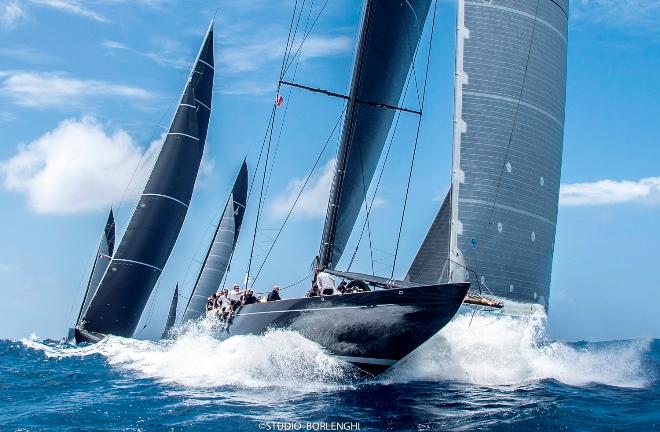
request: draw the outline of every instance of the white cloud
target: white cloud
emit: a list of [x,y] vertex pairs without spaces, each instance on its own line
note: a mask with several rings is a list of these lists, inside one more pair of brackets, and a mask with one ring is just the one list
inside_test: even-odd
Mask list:
[[33,49],[25,46],[12,47],[8,47],[0,47],[0,57],[3,57],[30,63],[46,63],[55,61],[56,57]]
[[11,30],[17,26],[19,22],[27,17],[27,14],[25,10],[19,2],[15,0],[6,1],[0,2],[0,27]]
[[78,104],[86,97],[97,96],[135,98],[142,99],[153,97],[152,93],[140,88],[130,86],[113,84],[95,80],[83,80],[71,77],[63,73],[14,71],[0,71],[0,93],[12,99],[16,105],[37,108],[55,107],[62,106],[66,107]]
[[[223,65],[223,70],[234,73],[240,73],[258,70],[266,63],[276,60],[281,61],[285,51],[286,39],[270,39],[265,41],[261,41],[245,44],[238,44],[221,48],[218,58]],[[300,60],[303,61],[315,58],[326,57],[350,52],[352,40],[345,36],[330,37],[320,36],[309,36],[300,52]],[[298,49],[297,43],[293,48],[294,52]]]
[[85,7],[79,2],[75,0],[30,0],[32,3],[43,6],[48,7],[67,13],[91,19],[100,22],[108,23],[111,21],[92,10]]
[[[334,172],[335,159],[333,158],[327,162],[320,172],[313,175],[299,199],[293,212],[293,216],[304,218],[311,218],[324,217],[326,213],[328,200]],[[275,197],[269,207],[272,216],[277,217],[282,217],[287,215],[300,191],[305,181],[306,177],[301,179],[296,178],[289,182],[285,190]]]
[[657,31],[660,20],[660,1],[656,0],[578,0],[571,3],[571,18],[577,20],[593,21],[599,23],[618,26],[638,26]]
[[248,81],[233,81],[224,85],[220,90],[222,94],[229,95],[259,96],[270,95],[274,95],[276,88],[275,84],[272,82]]
[[[142,190],[162,142],[162,138],[151,143],[146,151],[140,148],[125,131],[120,130],[110,133],[92,117],[86,117],[79,120],[70,119],[62,122],[54,129],[29,144],[19,146],[17,154],[0,165],[0,171],[4,176],[4,186],[7,190],[24,193],[32,210],[44,214],[66,214],[104,209],[121,199],[128,184],[132,185],[126,197],[133,198]],[[142,165],[131,181],[141,160]]]
[[632,202],[649,202],[656,203],[660,202],[660,177],[650,177],[635,181],[616,181],[607,179],[589,183],[562,184],[560,190],[560,204],[567,206],[576,206],[597,205],[614,204]]
[[0,110],[0,124],[4,123],[8,123],[13,121],[17,119],[16,115],[10,112],[6,111]]
[[109,40],[101,42],[101,45],[108,50],[117,51],[124,51],[147,58],[162,66],[172,67],[180,69],[189,69],[192,65],[193,59],[186,59],[183,53],[183,48],[179,43],[166,39],[161,38],[156,41],[157,48],[153,51],[141,51],[130,47],[120,42]]

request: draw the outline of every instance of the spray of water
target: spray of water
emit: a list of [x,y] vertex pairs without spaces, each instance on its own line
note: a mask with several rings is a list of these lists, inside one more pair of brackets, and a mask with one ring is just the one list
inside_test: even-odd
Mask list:
[[650,348],[650,340],[574,344],[568,344],[549,340],[545,331],[544,316],[519,317],[484,314],[463,314],[458,316],[444,329],[387,374],[385,380],[404,381],[418,380],[435,381],[449,380],[487,386],[496,385],[514,385],[546,379],[553,379],[569,385],[581,386],[595,383],[623,387],[644,387],[649,383],[643,362],[644,355]]
[[[543,317],[522,318],[484,314],[473,317],[459,314],[447,327],[383,376],[376,379],[376,383],[419,381],[453,381],[485,386],[515,385],[547,379],[554,379],[570,385],[580,386],[594,383],[626,387],[644,387],[649,381],[644,370],[643,359],[650,346],[649,341],[631,341],[588,344],[567,344],[549,340],[545,333]],[[285,388],[295,392],[326,391],[355,385],[357,376],[355,368],[328,355],[321,346],[295,332],[278,330],[259,336],[237,336],[223,339],[213,323],[201,321],[187,324],[177,331],[173,339],[158,342],[110,337],[95,345],[79,348],[68,346],[48,346],[31,339],[22,340],[24,345],[41,350],[50,357],[102,355],[111,366],[140,376],[187,387],[208,388],[228,386],[247,388]]]

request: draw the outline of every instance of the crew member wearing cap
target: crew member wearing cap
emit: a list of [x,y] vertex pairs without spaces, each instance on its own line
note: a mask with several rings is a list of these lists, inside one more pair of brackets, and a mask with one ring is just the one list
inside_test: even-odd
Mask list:
[[268,294],[267,301],[275,301],[282,300],[282,299],[279,294],[280,288],[279,286],[273,286],[273,288],[270,294],[269,295]]
[[246,291],[245,295],[243,297],[243,303],[244,305],[253,304],[258,302],[258,299],[254,296],[253,291],[250,287]]

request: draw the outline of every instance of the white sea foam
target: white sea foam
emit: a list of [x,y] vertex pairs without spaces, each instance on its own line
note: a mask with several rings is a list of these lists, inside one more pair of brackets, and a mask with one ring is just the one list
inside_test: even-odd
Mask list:
[[246,335],[222,339],[217,337],[217,329],[203,321],[188,325],[178,331],[174,339],[157,342],[122,338],[111,336],[94,345],[78,348],[51,347],[31,340],[22,340],[24,345],[41,350],[50,357],[86,356],[96,354],[102,354],[113,367],[137,373],[141,377],[152,378],[162,382],[178,384],[188,387],[207,388],[227,386],[254,388],[283,387],[295,392],[323,391],[345,387],[357,373],[355,368],[330,356],[317,344],[292,331],[273,330],[262,336]]
[[[581,386],[594,383],[625,387],[645,387],[649,380],[643,367],[643,357],[650,347],[649,341],[631,341],[578,344],[568,344],[548,340],[543,319],[539,317],[524,318],[487,314],[472,316],[460,314],[438,334],[382,377],[377,378],[376,382],[438,381],[454,381],[486,386],[515,385],[546,379],[554,379],[569,385]],[[173,339],[159,342],[135,340],[111,336],[97,344],[80,348],[44,345],[32,339],[23,339],[22,344],[43,351],[48,357],[103,355],[112,366],[144,377],[188,387],[207,388],[227,386],[250,388],[283,387],[295,392],[324,391],[351,385],[356,375],[353,367],[328,355],[321,346],[292,331],[271,331],[261,336],[236,336],[226,339],[219,338],[217,330],[211,323],[204,321],[190,324],[179,330]]]
[[517,317],[488,314],[462,314],[455,317],[444,329],[416,351],[407,359],[388,372],[384,379],[397,382],[414,380],[433,381],[449,380],[487,386],[496,385],[514,385],[546,379],[554,379],[569,385],[580,386],[594,383],[624,387],[645,387],[649,380],[643,366],[643,356],[650,348],[650,342],[642,340],[577,344],[569,344],[549,340],[545,332],[545,322],[542,316]]

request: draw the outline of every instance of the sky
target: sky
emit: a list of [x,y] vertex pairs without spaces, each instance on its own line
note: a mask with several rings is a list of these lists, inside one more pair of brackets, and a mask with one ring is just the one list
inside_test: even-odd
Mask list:
[[[0,293],[0,338],[42,337],[61,338],[75,319],[109,207],[114,207],[121,236],[148,175],[209,21],[215,16],[216,73],[211,124],[194,196],[180,237],[138,327],[137,338],[160,336],[176,282],[185,297],[190,291],[216,221],[244,158],[252,178],[273,102],[294,1],[288,0],[201,1],[145,0],[0,0]],[[561,193],[548,322],[549,336],[562,340],[601,340],[660,337],[660,319],[655,302],[659,290],[660,186],[660,3],[655,0],[572,0],[570,13],[567,99]],[[284,87],[272,147],[274,162],[268,172],[262,216],[256,235],[251,275],[260,270],[254,287],[264,291],[274,284],[287,287],[305,277],[319,245],[338,137],[333,128],[342,114],[342,100]],[[449,187],[452,133],[455,3],[444,0],[439,1],[431,56],[420,55],[414,69],[419,73],[429,61],[429,83],[411,189],[394,274],[403,277]],[[309,0],[299,28],[312,28],[298,58],[286,74],[289,80],[339,93],[347,92],[361,7],[355,0],[331,0],[319,15],[323,2]],[[416,121],[412,115],[402,115],[370,217],[374,271],[387,275],[391,272]],[[248,266],[258,202],[256,194],[250,202],[228,280],[242,282]],[[285,216],[320,153],[320,162],[267,260],[263,261]],[[370,272],[372,264],[365,237],[351,269]],[[285,298],[303,294],[309,283],[304,282],[283,291]],[[405,95],[403,105],[418,109],[415,95]],[[358,237],[352,236],[345,255],[350,258]],[[428,24],[420,46],[429,46]]]

